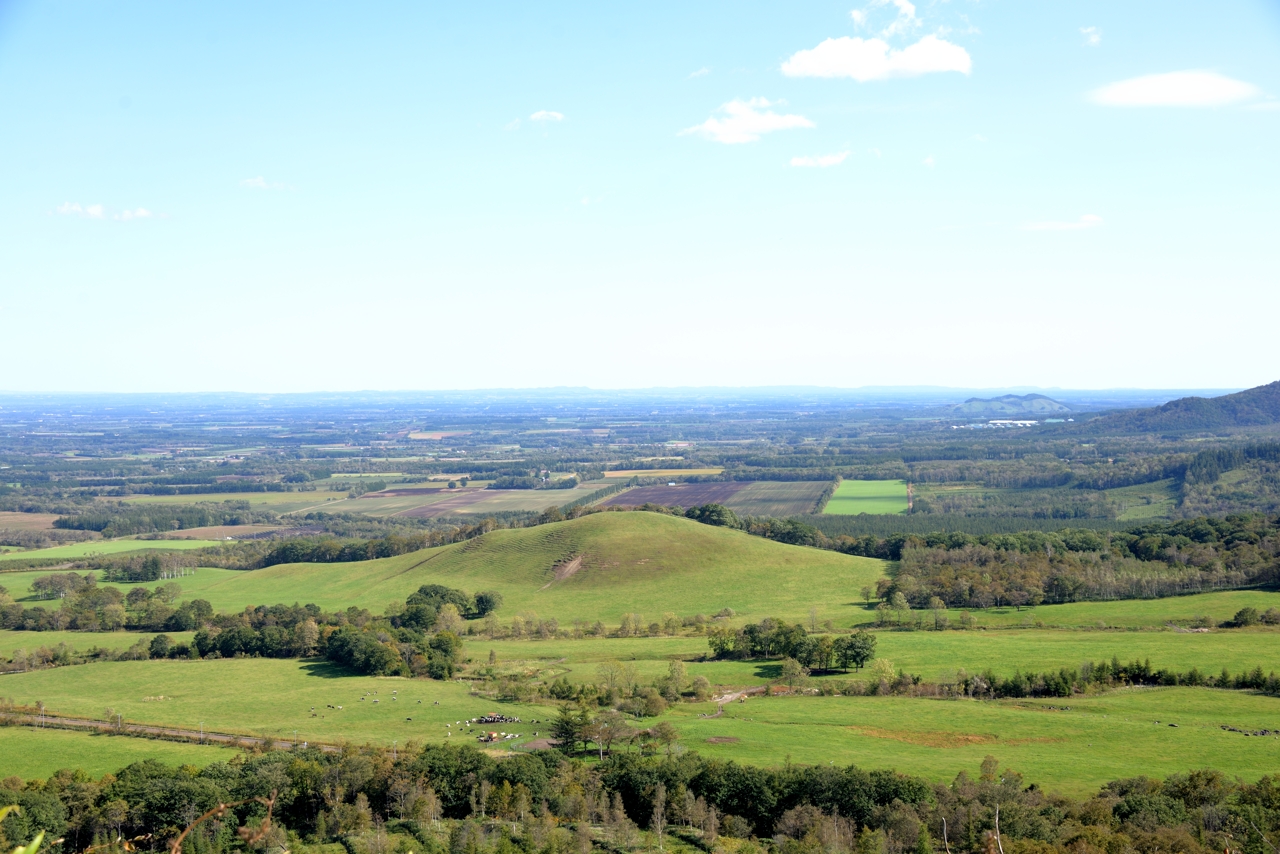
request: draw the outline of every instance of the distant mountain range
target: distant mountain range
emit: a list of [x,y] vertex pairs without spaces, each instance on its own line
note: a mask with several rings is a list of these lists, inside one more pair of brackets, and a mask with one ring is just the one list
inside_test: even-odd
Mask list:
[[1155,432],[1210,430],[1237,427],[1260,426],[1280,423],[1280,381],[1235,393],[1212,398],[1188,397],[1177,399],[1156,407],[1109,413],[1090,420],[1087,424],[1088,431]]
[[1041,394],[1018,395],[1008,394],[998,397],[989,399],[971,398],[950,408],[952,414],[960,416],[985,417],[1008,416],[1042,416],[1075,412],[1072,408],[1049,397]]

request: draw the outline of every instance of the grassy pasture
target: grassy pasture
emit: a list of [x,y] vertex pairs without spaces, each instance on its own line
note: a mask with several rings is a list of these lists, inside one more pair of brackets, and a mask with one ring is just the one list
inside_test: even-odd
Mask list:
[[[1118,632],[1042,630],[1017,630],[994,632],[878,632],[877,655],[898,667],[932,680],[954,675],[959,668],[973,674],[990,668],[1001,676],[1011,676],[1016,670],[1040,672],[1062,668],[1075,670],[1085,661],[1150,659],[1152,665],[1186,671],[1194,667],[1214,675],[1226,666],[1233,674],[1260,666],[1267,670],[1280,668],[1280,630],[1258,630],[1187,634],[1168,631]],[[483,663],[492,649],[503,672],[541,673],[545,679],[564,675],[572,682],[597,682],[596,667],[610,658],[633,664],[643,682],[665,674],[671,658],[686,658],[689,677],[704,676],[715,686],[734,687],[768,684],[780,678],[779,661],[691,661],[710,652],[705,639],[694,635],[671,638],[615,638],[572,640],[503,640],[467,639],[467,652],[474,662]],[[836,680],[865,679],[866,673],[849,672],[817,677]]]
[[[1187,623],[1201,616],[1209,616],[1216,624],[1228,620],[1242,607],[1255,607],[1261,611],[1280,606],[1280,593],[1260,590],[1234,590],[1152,599],[1094,601],[1047,605],[1019,610],[1011,607],[969,611],[979,626],[1002,627],[1099,627],[1132,627],[1161,626],[1168,622]],[[961,610],[949,610],[948,615],[951,625],[959,625]],[[873,623],[874,612],[867,608],[857,622]],[[931,625],[932,613],[925,615],[926,623]]]
[[[1133,689],[1053,701],[947,701],[893,697],[774,697],[727,704],[720,718],[700,717],[717,712],[714,704],[678,704],[657,720],[669,720],[679,729],[684,747],[753,764],[780,765],[787,761],[887,767],[945,782],[961,770],[973,772],[987,753],[1046,787],[1084,795],[1106,780],[1143,774],[1155,776],[1208,765],[1250,780],[1273,771],[1280,756],[1280,740],[1221,731],[1222,724],[1253,730],[1280,728],[1280,700],[1246,693],[1185,689]],[[236,659],[204,662],[114,662],[4,676],[5,693],[24,705],[42,699],[53,712],[100,717],[105,706],[116,708],[128,722],[190,727],[288,739],[338,741],[380,743],[469,739],[454,722],[495,710],[523,718],[527,723],[507,726],[530,738],[535,730],[545,735],[554,707],[495,703],[470,697],[465,683],[349,676],[319,662]],[[104,747],[135,747],[137,759],[155,750],[153,741],[103,740]],[[96,740],[86,740],[86,759],[118,767],[131,757],[100,758]]]
[[[468,590],[495,589],[505,597],[501,618],[527,611],[568,624],[577,619],[617,624],[623,613],[640,613],[648,620],[660,620],[664,612],[711,614],[729,606],[744,616],[801,619],[816,605],[826,617],[846,624],[862,613],[856,591],[883,575],[881,561],[781,544],[679,518],[647,513],[607,513],[526,529],[500,530],[470,541],[386,559],[356,563],[280,565],[246,572],[203,568],[180,580],[184,598],[207,598],[217,611],[238,611],[246,605],[311,602],[331,610],[356,605],[380,612],[391,600],[402,600],[424,583],[439,583]],[[41,572],[0,576],[17,599]],[[577,570],[557,580],[556,567],[569,565],[578,559]]]
[[[972,775],[988,753],[1043,787],[1079,796],[1089,794],[1105,781],[1140,775],[1158,776],[1209,766],[1252,780],[1273,772],[1280,757],[1280,739],[1248,737],[1219,729],[1225,724],[1253,730],[1280,726],[1280,700],[1248,694],[1204,689],[1128,689],[1095,696],[1052,701],[1027,700],[991,702],[926,700],[896,697],[780,697],[728,704],[721,718],[709,719],[698,716],[716,712],[713,704],[680,704],[666,715],[680,730],[685,747],[750,764],[777,765],[787,762],[888,767],[942,782],[964,769]],[[1071,711],[1055,711],[1048,707],[1066,705]],[[738,740],[712,743],[711,738]]]
[[[319,660],[227,659],[204,661],[107,662],[6,675],[3,682],[4,693],[21,706],[43,701],[51,712],[101,719],[105,707],[112,707],[129,722],[197,729],[202,720],[207,731],[292,739],[329,741],[347,740],[388,744],[395,740],[458,740],[456,721],[498,711],[527,720],[554,718],[554,707],[501,704],[470,696],[467,683],[356,676]],[[521,733],[548,730],[550,725],[509,725]]]
[[1152,519],[1167,517],[1177,502],[1177,494],[1176,481],[1172,478],[1156,482],[1112,489],[1104,491],[1107,496],[1121,505],[1121,512],[1118,518],[1123,521]]
[[21,727],[8,727],[0,734],[0,777],[17,776],[26,779],[45,779],[61,769],[79,769],[94,777],[117,771],[131,763],[145,759],[154,759],[170,765],[187,764],[202,767],[211,763],[230,760],[238,752],[230,748],[206,745],[198,745],[65,730]]
[[216,544],[216,541],[198,540],[149,540],[119,539],[117,540],[95,540],[43,549],[29,550],[0,554],[0,561],[18,559],[77,559],[97,555],[111,555],[144,550],[181,550],[196,549]]
[[907,491],[905,482],[900,480],[843,480],[824,509],[824,513],[833,515],[882,514],[895,514],[904,512],[907,508]]
[[[51,631],[43,632],[0,630],[0,656],[11,657],[16,649],[32,650],[41,647],[53,647],[63,643],[75,650],[86,651],[94,647],[113,650],[126,649],[141,640],[149,641],[159,633],[133,632],[103,632]],[[194,632],[172,632],[167,634],[176,643],[189,643],[194,636]]]

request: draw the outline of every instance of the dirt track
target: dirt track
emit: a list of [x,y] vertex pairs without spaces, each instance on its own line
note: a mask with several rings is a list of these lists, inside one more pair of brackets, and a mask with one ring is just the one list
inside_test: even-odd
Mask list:
[[[52,714],[24,713],[20,715],[11,713],[4,716],[11,724],[39,728],[70,729],[138,736],[149,736],[167,740],[226,745],[263,746],[268,740],[260,737],[194,730],[153,725],[124,723],[122,728],[104,721],[62,716]],[[331,744],[310,743],[310,747],[315,747],[327,752],[339,752],[340,748]],[[277,739],[271,739],[275,744],[288,743]]]

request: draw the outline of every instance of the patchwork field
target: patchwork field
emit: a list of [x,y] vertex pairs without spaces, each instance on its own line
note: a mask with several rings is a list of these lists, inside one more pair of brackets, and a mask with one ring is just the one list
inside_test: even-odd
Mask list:
[[601,506],[640,506],[647,503],[669,506],[691,507],[711,503],[722,504],[742,515],[785,517],[812,512],[816,502],[828,485],[826,481],[812,482],[759,482],[722,482],[677,484],[673,486],[651,486],[637,487],[611,496],[600,502]]
[[609,484],[602,481],[582,483],[569,490],[496,490],[484,488],[483,481],[449,490],[444,483],[395,487],[325,506],[325,511],[355,513],[379,517],[396,516],[428,518],[450,515],[479,515],[515,511],[540,511],[553,506],[559,507],[577,500]]
[[825,514],[839,515],[876,514],[895,514],[905,512],[907,508],[907,491],[905,482],[898,480],[843,480],[824,509]]

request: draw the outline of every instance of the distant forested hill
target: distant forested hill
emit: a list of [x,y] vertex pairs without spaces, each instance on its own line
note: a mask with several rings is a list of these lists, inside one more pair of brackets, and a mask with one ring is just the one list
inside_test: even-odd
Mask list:
[[989,399],[971,398],[951,408],[952,414],[972,416],[1001,415],[1038,415],[1073,412],[1071,408],[1042,394],[1029,394],[1020,396],[1011,394]]
[[1189,397],[1177,399],[1161,406],[1114,413],[1090,420],[1085,427],[1091,432],[1156,432],[1206,430],[1235,427],[1258,426],[1280,423],[1280,381],[1239,392],[1212,398]]

